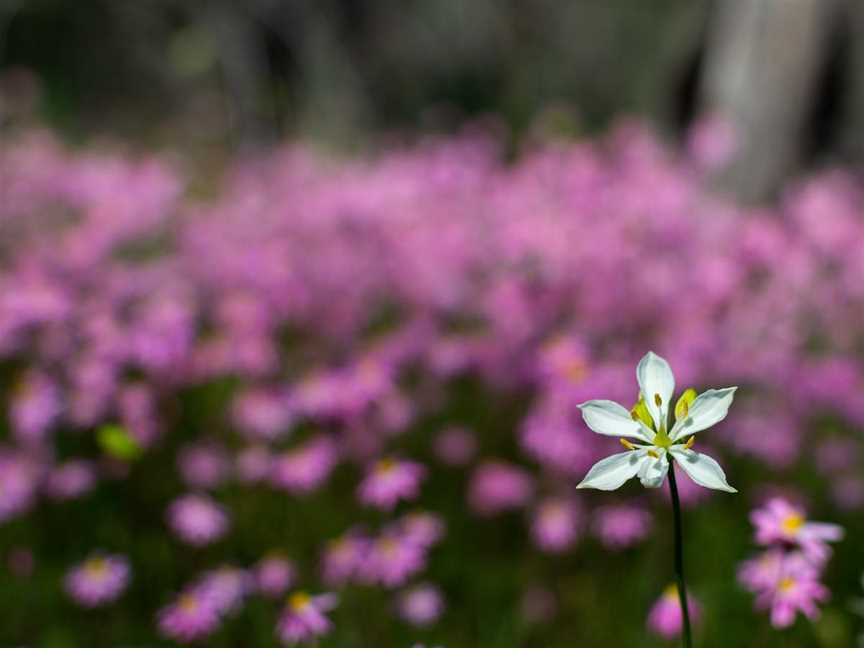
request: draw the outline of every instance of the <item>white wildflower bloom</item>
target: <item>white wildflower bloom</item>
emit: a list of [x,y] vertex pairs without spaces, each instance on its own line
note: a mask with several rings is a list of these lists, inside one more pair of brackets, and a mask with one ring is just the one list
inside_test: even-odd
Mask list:
[[674,376],[668,362],[650,351],[640,360],[636,371],[640,392],[638,403],[630,410],[610,400],[592,400],[579,405],[585,422],[591,430],[599,434],[618,437],[627,451],[607,457],[594,465],[578,487],[613,491],[637,474],[644,487],[655,488],[661,486],[669,469],[669,461],[673,459],[694,482],[704,487],[737,493],[728,483],[720,465],[711,457],[692,450],[696,434],[725,419],[737,388],[710,389],[697,396],[693,389],[686,390],[679,398],[674,409],[675,424],[668,429],[669,409],[675,387]]

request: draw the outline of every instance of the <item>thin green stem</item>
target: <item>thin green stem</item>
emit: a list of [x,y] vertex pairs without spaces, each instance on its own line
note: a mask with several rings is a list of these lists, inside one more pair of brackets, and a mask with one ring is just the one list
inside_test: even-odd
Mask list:
[[683,624],[683,642],[685,648],[692,648],[692,641],[689,611],[683,565],[683,538],[681,510],[674,467],[674,461],[670,457],[669,468],[669,482],[673,507],[675,534],[675,570],[679,600],[682,612]]

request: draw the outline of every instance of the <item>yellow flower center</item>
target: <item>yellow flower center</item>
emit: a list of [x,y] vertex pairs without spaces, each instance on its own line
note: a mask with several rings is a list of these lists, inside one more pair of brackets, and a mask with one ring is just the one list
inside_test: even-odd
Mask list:
[[294,611],[299,611],[308,606],[311,601],[311,597],[305,592],[299,591],[291,594],[288,598],[288,604]]
[[779,583],[778,588],[781,592],[787,592],[795,586],[796,582],[793,578],[787,577],[782,579]]
[[107,562],[102,558],[93,558],[86,562],[85,569],[90,576],[94,577],[98,577],[104,574],[107,569]]
[[579,359],[575,359],[567,363],[564,369],[564,374],[572,383],[581,383],[587,375],[587,368],[586,363]]
[[391,458],[383,458],[377,462],[376,469],[377,473],[387,473],[394,469],[396,465],[396,461]]
[[781,524],[783,530],[788,533],[793,534],[797,533],[804,524],[806,519],[800,514],[790,514],[784,518]]
[[179,606],[183,611],[188,612],[192,612],[196,609],[198,604],[197,600],[195,596],[191,594],[183,594],[180,598],[179,602]]

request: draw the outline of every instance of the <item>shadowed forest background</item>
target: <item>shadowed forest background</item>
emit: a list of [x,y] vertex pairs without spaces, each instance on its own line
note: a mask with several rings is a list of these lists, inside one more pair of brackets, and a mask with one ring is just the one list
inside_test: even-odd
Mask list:
[[[668,492],[631,483],[612,493],[574,489],[595,462],[622,447],[589,431],[577,405],[591,398],[636,401],[635,363],[650,349],[669,359],[682,390],[739,386],[728,418],[699,436],[696,448],[718,458],[738,494],[714,493],[680,475],[685,513],[685,553],[698,648],[864,647],[864,472],[864,2],[844,0],[0,0],[0,610],[0,647],[292,646],[291,623],[311,611],[326,620],[298,642],[323,648],[537,648],[678,646]],[[770,615],[793,589],[785,571],[811,519],[841,526],[805,579],[814,588],[789,623]],[[792,504],[776,524],[782,540],[761,540],[755,519],[777,500]],[[748,580],[747,569],[768,571],[767,585]]]

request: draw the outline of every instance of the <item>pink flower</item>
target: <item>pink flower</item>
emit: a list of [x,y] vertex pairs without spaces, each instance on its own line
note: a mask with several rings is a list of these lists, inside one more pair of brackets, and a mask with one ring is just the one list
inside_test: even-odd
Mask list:
[[188,590],[180,595],[175,602],[161,609],[158,614],[158,627],[161,634],[166,637],[182,643],[189,643],[208,636],[218,627],[220,620],[220,614],[205,595],[192,590]]
[[268,478],[271,473],[272,467],[272,457],[268,448],[264,446],[249,446],[240,451],[237,455],[235,469],[238,479],[242,482],[247,484],[262,481]]
[[819,563],[826,561],[831,551],[827,543],[840,540],[843,536],[843,530],[839,525],[815,522],[808,522],[803,509],[796,507],[780,497],[769,500],[765,506],[752,512],[750,518],[756,529],[756,543],[763,545],[782,543],[799,547],[809,559]]
[[112,601],[119,597],[126,588],[130,577],[130,568],[128,562],[124,557],[115,555],[95,555],[69,571],[65,579],[65,587],[70,596],[79,604],[85,607],[96,607]]
[[196,546],[204,546],[222,537],[229,528],[229,519],[224,509],[206,495],[200,494],[187,494],[176,499],[170,506],[168,510],[168,522],[173,531],[186,543]]
[[252,591],[253,578],[246,570],[229,566],[224,566],[206,573],[194,585],[194,592],[209,604],[218,614],[226,614],[236,611],[241,605],[246,596]]
[[47,477],[45,488],[47,495],[53,499],[60,500],[69,500],[77,498],[92,490],[96,482],[95,470],[90,462],[82,460],[71,460],[53,468]]
[[443,536],[445,532],[445,524],[439,516],[428,512],[418,511],[404,515],[398,522],[396,526],[404,539],[424,548],[430,547],[438,542]]
[[325,614],[337,606],[337,597],[333,594],[328,593],[315,596],[311,596],[304,592],[298,591],[289,596],[278,621],[276,632],[278,637],[283,644],[291,646],[326,634],[332,629],[332,624]]
[[193,445],[189,445],[181,449],[178,458],[178,467],[183,480],[189,488],[204,489],[213,489],[225,481],[229,470],[228,458],[224,449],[211,443],[201,443]]
[[773,582],[757,594],[756,607],[762,609],[770,609],[771,624],[776,628],[784,628],[790,626],[794,621],[796,614],[800,612],[810,619],[815,620],[819,615],[817,603],[826,601],[830,595],[829,590],[818,581],[818,572],[806,558],[796,554],[789,554],[784,558]]
[[360,533],[352,532],[346,534],[340,538],[329,542],[322,558],[322,577],[324,582],[331,586],[342,586],[358,575],[361,566],[365,563],[371,541]]
[[389,588],[401,586],[426,566],[426,552],[422,547],[412,542],[399,533],[391,532],[385,532],[382,536],[372,542],[367,553],[365,561],[361,567],[361,575],[364,581],[371,584],[380,584]]
[[402,619],[413,625],[421,627],[432,625],[440,617],[444,609],[444,601],[440,589],[432,584],[423,583],[406,590],[399,595],[397,605],[397,611]]
[[740,564],[737,573],[738,581],[748,590],[755,593],[772,587],[779,580],[786,554],[782,548],[768,549],[756,557],[745,561]]
[[329,476],[337,461],[338,455],[335,443],[327,436],[319,435],[293,451],[287,452],[277,456],[273,462],[271,472],[271,480],[274,485],[296,494],[303,494],[311,492],[320,487]]
[[[673,639],[681,634],[683,623],[683,617],[677,587],[673,584],[666,588],[661,596],[650,610],[647,620],[647,626],[649,630],[666,639]],[[688,595],[687,600],[691,624],[696,625],[701,615],[701,610],[695,599]]]
[[443,464],[453,466],[463,466],[470,462],[476,453],[477,447],[477,441],[473,434],[466,429],[458,426],[454,426],[442,430],[435,439],[434,450],[436,455]]
[[477,513],[486,516],[522,507],[528,502],[533,492],[533,483],[527,472],[522,469],[500,461],[487,461],[479,466],[475,471],[470,484],[468,497],[470,505]]
[[593,528],[594,532],[605,547],[612,549],[622,549],[632,546],[647,537],[652,525],[652,516],[648,511],[634,506],[622,505],[620,506],[609,506],[598,509],[595,513]]
[[573,502],[565,499],[554,499],[550,498],[540,503],[534,514],[532,528],[532,535],[537,546],[545,551],[554,553],[564,551],[571,547],[578,537],[580,521],[580,513]]
[[385,458],[380,460],[368,471],[366,476],[359,486],[358,491],[359,500],[367,504],[383,510],[392,510],[400,500],[413,500],[418,496],[420,485],[426,473],[426,468],[417,462]]
[[21,454],[12,454],[0,453],[0,521],[11,518],[29,509],[32,505],[35,498],[39,477],[40,469],[36,462]]
[[13,396],[10,413],[13,432],[17,440],[24,444],[29,444],[41,442],[62,411],[62,405],[60,389],[54,381],[46,375],[36,371],[32,371],[22,381]]
[[294,419],[294,413],[290,406],[289,400],[285,394],[278,390],[266,389],[250,389],[240,394],[235,398],[233,406],[233,419],[244,434],[251,439],[259,439],[271,441],[284,436],[289,432]]
[[257,590],[267,596],[273,597],[282,595],[294,582],[296,578],[296,567],[291,561],[277,554],[273,554],[262,559],[254,568],[254,576]]

